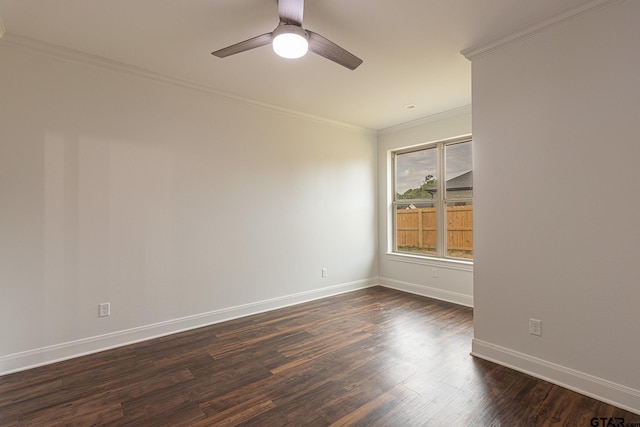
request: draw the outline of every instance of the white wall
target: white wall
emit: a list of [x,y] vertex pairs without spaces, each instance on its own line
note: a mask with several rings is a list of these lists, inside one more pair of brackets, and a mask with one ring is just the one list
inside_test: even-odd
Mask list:
[[[393,190],[391,186],[391,163],[390,152],[396,149],[427,143],[464,135],[471,134],[471,107],[463,107],[448,112],[380,131],[378,137],[378,200],[380,221],[378,230],[380,246],[379,251],[379,267],[380,283],[386,286],[422,295],[471,306],[473,305],[473,266],[469,264],[434,260],[426,260],[415,257],[390,254],[392,244],[391,223]],[[438,277],[434,279],[432,271],[435,267],[438,271]]]
[[[0,48],[0,373],[254,312],[377,283],[376,133],[267,108],[132,73],[117,64],[97,65],[81,55],[20,47],[4,40]],[[97,304],[110,301],[113,315],[98,319]],[[321,278],[322,267],[328,268],[328,278]]]
[[[639,151],[637,122],[640,117],[640,50],[639,1],[622,1],[594,13],[587,14],[495,50],[473,55],[473,125],[475,164],[475,257],[474,284],[475,354],[529,372],[640,413],[640,274],[636,265],[640,238],[638,186],[640,182]],[[528,334],[528,318],[542,319],[542,337]]]

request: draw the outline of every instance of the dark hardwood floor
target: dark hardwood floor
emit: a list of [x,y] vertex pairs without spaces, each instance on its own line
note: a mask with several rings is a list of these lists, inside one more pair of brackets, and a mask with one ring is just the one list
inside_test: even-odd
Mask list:
[[109,426],[207,426],[211,425],[300,426],[590,426],[592,418],[623,417],[627,423],[640,423],[639,416],[509,369],[469,356],[472,334],[472,309],[383,288],[376,287],[273,311],[0,377],[0,426],[104,425]]

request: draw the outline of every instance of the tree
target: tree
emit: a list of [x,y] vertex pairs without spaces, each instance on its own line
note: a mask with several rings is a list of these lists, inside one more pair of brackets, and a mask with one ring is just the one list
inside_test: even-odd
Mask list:
[[427,186],[430,188],[434,187],[437,185],[437,181],[433,175],[431,174],[429,174],[425,176],[425,179],[422,184]]
[[434,176],[430,174],[425,176],[425,180],[420,183],[419,187],[405,191],[403,194],[397,193],[397,200],[406,199],[418,199],[433,198],[433,194],[437,191],[437,185],[438,183]]

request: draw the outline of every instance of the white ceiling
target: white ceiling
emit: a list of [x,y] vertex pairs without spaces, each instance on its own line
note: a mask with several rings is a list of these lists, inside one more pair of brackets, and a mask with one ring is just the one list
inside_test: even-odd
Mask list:
[[[222,59],[209,55],[213,50],[274,30],[278,22],[277,0],[0,0],[0,31],[3,24],[7,34],[29,38],[103,57],[165,75],[181,78],[221,92],[304,113],[375,130],[471,104],[471,66],[459,51],[489,42],[590,2],[586,0],[394,0],[383,1],[359,0],[306,0],[303,26],[330,39],[363,59],[364,63],[353,72],[312,53],[298,60],[286,60],[279,57],[267,46]],[[415,104],[416,108],[410,110],[403,108],[407,104]]]

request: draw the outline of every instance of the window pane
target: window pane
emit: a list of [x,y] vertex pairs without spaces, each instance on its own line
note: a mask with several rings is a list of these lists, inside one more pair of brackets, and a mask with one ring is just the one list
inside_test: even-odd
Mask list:
[[396,199],[434,199],[437,192],[437,150],[435,147],[418,151],[400,154],[396,155],[396,174],[395,178],[396,192]]
[[446,199],[457,198],[471,198],[473,186],[472,145],[470,141],[445,146],[445,160],[446,182]]
[[437,234],[436,207],[435,203],[419,203],[415,204],[401,203],[396,204],[396,250],[402,252],[437,255]]
[[448,202],[446,209],[447,243],[447,256],[459,258],[473,259],[473,209],[472,202]]

